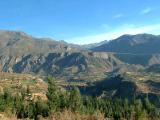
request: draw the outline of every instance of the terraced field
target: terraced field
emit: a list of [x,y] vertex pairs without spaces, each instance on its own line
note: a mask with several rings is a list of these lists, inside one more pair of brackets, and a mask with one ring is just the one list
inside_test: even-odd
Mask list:
[[9,90],[10,92],[11,90],[13,95],[21,92],[22,91],[27,89],[28,86],[29,88],[29,89],[32,94],[31,98],[32,97],[33,98],[38,97],[42,97],[40,98],[46,99],[47,83],[44,82],[41,78],[37,76],[33,76],[28,74],[23,74],[7,73],[0,73],[0,92],[3,93],[5,89]]

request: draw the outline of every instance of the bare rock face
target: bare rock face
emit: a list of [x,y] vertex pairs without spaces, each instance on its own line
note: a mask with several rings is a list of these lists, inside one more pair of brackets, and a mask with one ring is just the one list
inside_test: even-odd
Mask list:
[[50,74],[53,75],[60,75],[67,74],[67,75],[75,73],[77,74],[80,73],[95,73],[97,74],[103,72],[108,72],[112,70],[114,66],[115,62],[116,64],[117,65],[122,63],[111,55],[112,54],[93,53],[93,55],[89,55],[91,54],[87,52],[81,53],[83,52],[72,52],[74,53],[67,52],[63,52],[61,53],[56,53],[36,54],[30,54],[18,57],[10,56],[11,57],[5,56],[0,56],[1,69],[0,70],[6,72],[26,73],[32,73],[46,75]]
[[[8,31],[0,31],[0,71],[7,72],[27,73],[31,73],[43,75],[49,75],[49,74],[57,76],[60,75],[67,75],[65,76],[84,74],[94,75],[98,75],[102,73],[111,72],[118,68],[121,68],[127,64],[124,63],[134,64],[138,64],[146,66],[149,65],[159,64],[160,59],[159,55],[146,55],[139,57],[139,56],[114,53],[100,52],[85,51],[80,50],[76,45],[72,45],[64,42],[52,40],[44,38],[35,38],[26,34],[22,32]],[[143,44],[135,42],[136,45]],[[127,40],[121,40],[124,42]]]

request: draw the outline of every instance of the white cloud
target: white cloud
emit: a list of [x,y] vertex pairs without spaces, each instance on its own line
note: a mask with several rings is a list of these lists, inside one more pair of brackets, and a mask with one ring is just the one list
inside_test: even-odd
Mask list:
[[69,39],[66,41],[69,41],[76,44],[86,44],[99,42],[105,40],[109,40],[114,39],[122,35],[127,34],[131,34],[131,35],[143,33],[158,34],[160,33],[160,24],[156,24],[141,26],[137,26],[133,24],[125,24],[123,25],[118,27],[114,29],[109,32],[108,32],[97,34],[85,36],[82,36]]
[[142,14],[147,14],[151,12],[152,10],[152,8],[150,7],[148,7],[144,9],[139,13]]
[[112,27],[107,24],[103,24],[102,23],[101,28],[106,30],[111,28]]
[[120,13],[113,16],[114,19],[120,18],[124,16],[124,15]]

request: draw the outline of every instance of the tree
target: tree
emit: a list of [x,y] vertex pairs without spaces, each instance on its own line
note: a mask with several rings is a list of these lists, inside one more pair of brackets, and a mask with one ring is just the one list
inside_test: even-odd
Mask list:
[[70,99],[69,97],[70,105],[71,109],[74,111],[79,111],[81,109],[82,105],[82,101],[79,89],[75,87],[74,86],[70,93]]
[[27,85],[27,91],[26,89],[27,95],[31,94],[30,87],[31,86]]
[[58,109],[60,101],[59,102],[59,97],[58,88],[56,87],[55,80],[53,77],[49,76],[47,79],[48,83],[48,90],[47,94],[48,100],[48,104],[51,111],[56,111]]
[[137,99],[139,100],[135,100],[134,104],[135,106],[135,116],[136,120],[141,120],[143,115],[144,115],[145,111],[144,112],[143,107],[141,99]]
[[49,114],[49,108],[47,104],[39,98],[36,102],[35,105],[35,117],[36,119],[38,115],[42,115],[43,117],[47,117]]

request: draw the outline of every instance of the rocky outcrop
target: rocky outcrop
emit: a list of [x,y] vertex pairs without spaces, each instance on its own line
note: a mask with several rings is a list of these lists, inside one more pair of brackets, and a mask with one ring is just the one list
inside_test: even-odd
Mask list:
[[29,54],[21,56],[15,57],[17,56],[7,56],[1,55],[0,58],[0,63],[1,65],[0,70],[4,72],[8,72],[25,73],[31,73],[45,75],[49,75],[49,74],[57,76],[60,75],[69,75],[83,73],[89,73],[96,74],[101,73],[108,72],[112,71],[115,66],[121,64],[122,64],[122,62],[115,58],[112,54],[103,53],[95,53],[91,54],[90,52],[59,52],[53,53],[55,52],[51,53],[39,54]]

